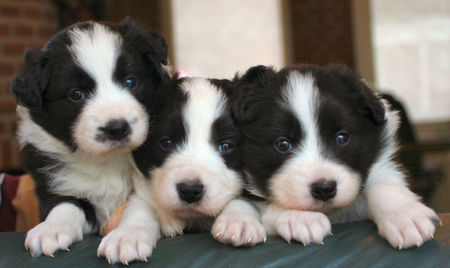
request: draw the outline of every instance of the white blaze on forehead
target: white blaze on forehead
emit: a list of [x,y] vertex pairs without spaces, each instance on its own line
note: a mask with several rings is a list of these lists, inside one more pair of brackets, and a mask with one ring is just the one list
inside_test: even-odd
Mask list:
[[92,28],[83,29],[77,28],[72,29],[69,35],[71,39],[72,43],[69,48],[75,60],[81,68],[85,71],[95,80],[97,84],[106,84],[111,82],[115,66],[122,43],[121,36],[113,32],[103,25],[96,23],[92,23]]
[[304,74],[297,72],[293,72],[288,76],[287,83],[284,89],[284,93],[283,100],[289,107],[301,124],[302,131],[305,136],[300,146],[300,148],[302,157],[306,157],[311,160],[311,158],[316,158],[320,156],[320,142],[318,138],[319,136],[317,122],[317,113],[319,102],[318,93],[313,76],[310,73]]
[[187,134],[186,141],[182,150],[186,153],[192,153],[192,150],[198,151],[201,148],[209,151],[207,147],[212,148],[210,144],[212,125],[217,118],[224,112],[226,105],[226,99],[222,92],[214,85],[205,79],[190,79],[182,84],[182,88],[188,95],[188,99],[184,107],[184,111],[183,115]]

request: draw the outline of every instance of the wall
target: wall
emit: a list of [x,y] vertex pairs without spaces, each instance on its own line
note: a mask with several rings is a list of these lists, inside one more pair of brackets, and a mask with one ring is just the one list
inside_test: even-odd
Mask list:
[[326,65],[332,63],[341,63],[351,68],[355,67],[354,49],[353,48],[352,9],[350,0],[304,0],[300,1],[296,0],[289,0],[287,4],[291,23],[292,45],[292,49],[291,54],[293,58],[291,62],[295,64],[305,63],[309,64]]
[[50,0],[30,0],[26,1],[8,0],[1,0],[0,3],[0,170],[9,170],[20,166],[20,158],[14,137],[16,121],[15,111],[16,107],[15,103],[10,93],[10,86],[11,82],[23,64],[23,56],[25,49],[42,47],[48,39],[56,30],[57,24],[54,10]]
[[193,76],[201,76],[221,78],[232,78],[237,71],[243,72],[251,66],[259,64],[271,65],[279,67],[284,66],[284,48],[281,11],[281,1],[265,0],[249,0],[245,1],[237,0],[211,0],[207,1],[199,0],[171,0],[172,9],[173,45],[175,67],[184,71]]

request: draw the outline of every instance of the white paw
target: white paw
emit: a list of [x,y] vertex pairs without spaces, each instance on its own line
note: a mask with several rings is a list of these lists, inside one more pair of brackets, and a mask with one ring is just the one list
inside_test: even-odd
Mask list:
[[441,222],[433,210],[419,202],[414,201],[414,203],[408,204],[408,207],[399,209],[393,210],[388,213],[377,213],[375,220],[378,228],[379,234],[389,241],[392,247],[400,249],[408,248],[416,246],[419,247],[425,242],[433,238],[433,233],[434,235],[436,225]]
[[137,226],[128,226],[124,227],[119,227],[115,229],[102,239],[102,240],[97,251],[97,256],[104,256],[110,264],[120,262],[127,265],[134,260],[138,260],[147,262],[147,258],[151,255],[153,249],[156,245],[158,235],[151,232],[149,228]]
[[279,215],[275,222],[275,227],[278,234],[289,243],[292,239],[306,245],[310,243],[323,244],[323,240],[327,235],[331,234],[331,225],[329,220],[324,213],[307,211],[287,210]]
[[185,223],[181,221],[176,220],[172,220],[169,222],[162,222],[162,220],[160,225],[161,231],[161,233],[166,237],[170,237],[172,238],[178,235],[182,235],[185,227]]
[[69,251],[69,246],[74,242],[82,240],[83,236],[83,232],[82,227],[75,224],[65,223],[59,223],[44,221],[36,226],[28,232],[25,241],[25,248],[30,251],[31,255],[35,257],[42,254],[53,257],[53,253],[60,249]]
[[216,220],[211,230],[211,233],[215,239],[223,243],[228,243],[234,246],[241,246],[246,245],[251,246],[256,244],[266,242],[266,233],[262,224],[255,218],[243,215],[233,215],[221,214]]

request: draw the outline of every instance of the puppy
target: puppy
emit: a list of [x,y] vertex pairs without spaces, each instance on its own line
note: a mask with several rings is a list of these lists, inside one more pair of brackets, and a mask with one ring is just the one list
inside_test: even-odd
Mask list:
[[243,134],[243,158],[248,190],[256,196],[268,199],[262,210],[262,221],[268,234],[278,234],[288,241],[295,240],[305,244],[312,243],[322,243],[324,237],[331,233],[330,218],[333,223],[360,220],[370,218],[376,223],[380,234],[394,247],[399,249],[422,245],[426,241],[432,238],[439,220],[434,211],[422,204],[417,196],[408,189],[403,170],[393,159],[398,148],[395,137],[399,122],[398,114],[390,110],[389,105],[378,97],[361,79],[344,67],[334,66],[323,69],[311,66],[285,68],[278,72],[262,65],[250,69],[237,83],[239,97],[234,109],[236,117]]
[[149,184],[138,188],[136,194],[140,199],[140,204],[136,198],[127,210],[135,212],[123,216],[121,225],[109,234],[100,245],[98,254],[103,255],[111,262],[121,262],[126,264],[134,259],[145,260],[150,255],[152,247],[160,236],[173,237],[187,231],[211,231],[217,240],[235,245],[253,245],[264,241],[266,236],[257,211],[252,205],[238,198],[242,191],[240,151],[240,134],[232,119],[229,107],[230,92],[226,90],[226,81],[211,80],[195,78],[173,79],[157,120],[153,126],[153,131],[146,143],[134,152],[134,158],[139,169],[149,180]]
[[141,145],[147,137],[150,121],[153,115],[153,103],[158,97],[163,81],[171,79],[162,68],[167,59],[167,46],[162,37],[154,33],[141,30],[129,19],[118,25],[92,22],[78,23],[63,30],[52,37],[42,50],[34,50],[26,53],[24,67],[12,85],[12,92],[18,104],[18,111],[21,121],[18,128],[18,140],[23,154],[24,164],[35,180],[41,223],[27,233],[25,246],[33,256],[42,254],[50,256],[58,249],[67,250],[72,243],[82,239],[84,233],[98,232],[120,203],[124,201],[133,190],[135,180],[144,179],[134,167],[131,151]]

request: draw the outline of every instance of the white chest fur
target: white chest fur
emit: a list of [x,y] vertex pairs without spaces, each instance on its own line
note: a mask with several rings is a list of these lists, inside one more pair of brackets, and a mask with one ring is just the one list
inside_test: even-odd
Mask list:
[[42,167],[41,171],[47,174],[52,179],[48,183],[51,192],[56,194],[73,196],[82,199],[86,199],[94,206],[96,215],[101,227],[112,214],[115,210],[119,203],[125,200],[133,189],[134,180],[139,176],[137,171],[134,166],[131,153],[127,153],[116,156],[96,156],[77,151],[73,152],[64,144],[52,136],[38,125],[32,121],[27,110],[22,107],[18,107],[18,113],[21,119],[18,131],[18,137],[21,147],[31,144],[45,154],[54,159],[58,162],[57,166],[48,166]]

